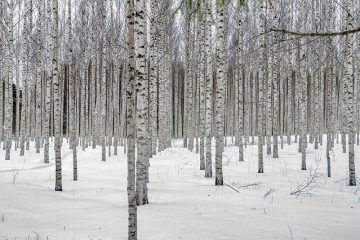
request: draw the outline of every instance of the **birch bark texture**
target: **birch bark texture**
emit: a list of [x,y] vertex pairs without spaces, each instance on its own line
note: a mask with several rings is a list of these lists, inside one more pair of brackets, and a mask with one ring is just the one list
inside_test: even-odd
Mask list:
[[[354,150],[355,138],[355,121],[354,116],[355,112],[354,95],[354,80],[353,57],[353,45],[355,41],[355,35],[346,35],[345,38],[345,51],[344,56],[345,60],[344,73],[344,96],[345,118],[346,132],[348,135],[348,141],[349,149],[348,153],[349,161],[349,186],[356,186],[355,161],[355,154]],[[345,0],[346,12],[345,10],[346,18],[346,29],[348,30],[353,29],[354,19],[352,12],[353,10],[353,1],[349,0]]]
[[54,117],[54,129],[55,141],[54,145],[55,155],[56,177],[55,187],[55,191],[62,191],[62,173],[61,150],[61,146],[62,128],[60,124],[61,104],[60,106],[61,98],[60,100],[61,93],[59,77],[59,46],[58,31],[59,27],[58,4],[58,0],[52,0],[52,25],[53,23],[52,32],[53,49],[52,66],[52,83],[53,87]]
[[136,173],[135,150],[136,138],[135,140],[136,126],[135,119],[136,121],[135,108],[135,70],[136,67],[135,58],[135,8],[133,0],[127,0],[127,57],[126,61],[127,65],[126,98],[126,117],[127,125],[126,123],[127,143],[127,184],[128,206],[128,240],[137,240],[137,207],[136,184]]
[[145,0],[135,0],[135,41],[136,71],[135,75],[136,89],[136,113],[137,135],[136,141],[137,141],[136,181],[137,204],[140,205],[148,204],[146,173],[147,169],[148,153],[148,139],[147,118],[148,104],[147,100],[148,87],[148,83],[146,67],[146,47],[146,40],[147,36],[146,30],[147,26],[146,17],[146,5]]
[[213,85],[212,50],[212,3],[207,1],[206,8],[207,8],[206,15],[205,39],[206,55],[206,107],[205,111],[206,115],[206,124],[205,155],[206,159],[205,166],[205,177],[210,178],[212,177],[212,154],[211,149],[212,143],[212,120],[213,116],[212,112],[213,108]]
[[225,101],[225,47],[226,49],[225,33],[224,6],[220,6],[220,4],[217,4],[216,12],[217,10],[216,19],[217,34],[216,51],[217,56],[216,59],[216,92],[215,110],[216,132],[216,142],[215,165],[215,185],[223,185],[222,157],[224,145],[224,113],[223,108]]

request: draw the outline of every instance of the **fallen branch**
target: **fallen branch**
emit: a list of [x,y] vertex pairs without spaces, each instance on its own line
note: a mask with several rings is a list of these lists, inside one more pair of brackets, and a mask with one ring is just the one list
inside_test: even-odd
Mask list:
[[290,232],[291,238],[293,240],[293,234],[291,229],[289,225],[288,226]]
[[279,189],[274,189],[272,188],[264,194],[264,199]]
[[345,178],[343,179],[341,179],[339,180],[333,182],[336,183],[347,180],[349,179]]
[[299,185],[298,185],[296,189],[289,194],[291,195],[295,195],[297,198],[299,195],[306,194],[310,194],[318,188],[320,187],[321,183],[318,182],[317,179],[323,175],[319,173],[317,173],[318,167],[318,165],[313,173],[311,170],[309,174],[310,175],[306,180]]
[[17,169],[15,173],[15,171],[13,171],[13,179],[12,183],[15,184],[17,176],[19,175],[19,171]]
[[259,182],[255,183],[244,185],[239,186],[239,188],[241,188],[253,186],[261,185],[262,183],[263,182]]
[[227,186],[232,189],[238,193],[240,193],[238,190],[228,184],[225,184],[223,185]]

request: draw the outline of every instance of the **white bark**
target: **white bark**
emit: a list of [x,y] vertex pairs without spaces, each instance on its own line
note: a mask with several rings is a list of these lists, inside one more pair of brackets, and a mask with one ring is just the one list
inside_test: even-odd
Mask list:
[[147,148],[148,141],[147,126],[147,103],[148,81],[146,71],[146,7],[145,0],[139,0],[135,2],[135,22],[136,26],[135,31],[135,44],[136,66],[136,84],[137,100],[136,104],[137,108],[136,113],[137,135],[137,150],[136,173],[136,181],[137,205],[143,205],[148,203],[146,176],[147,167],[146,163],[148,159]]
[[212,4],[208,2],[207,4],[206,23],[205,35],[206,49],[206,141],[205,152],[206,156],[205,173],[205,177],[210,178],[212,177],[212,155],[211,151],[212,131],[212,106],[213,94],[212,60],[212,28],[211,30],[212,22]]
[[54,97],[53,102],[54,100],[54,124],[55,142],[54,146],[55,154],[56,176],[55,191],[62,191],[62,177],[61,154],[61,141],[62,133],[61,135],[62,128],[60,124],[60,116],[61,108],[60,101],[61,92],[60,94],[59,71],[59,47],[58,30],[59,26],[58,5],[58,0],[52,0],[52,15],[53,19],[52,23],[53,25],[52,36],[53,46],[52,69],[52,74]]
[[218,5],[217,8],[216,20],[217,26],[217,40],[216,47],[217,51],[216,74],[217,78],[216,87],[215,117],[216,125],[216,145],[215,168],[215,174],[216,172],[215,181],[215,185],[223,185],[222,159],[222,155],[224,146],[224,113],[223,109],[225,101],[225,48],[226,44],[224,31],[225,27],[224,18],[224,7]]
[[[354,91],[354,82],[353,59],[353,45],[355,41],[355,35],[351,34],[345,36],[345,54],[344,58],[345,62],[344,71],[344,99],[345,115],[346,133],[348,134],[349,154],[349,186],[355,186],[356,182],[354,149],[355,137],[355,121],[354,116],[355,112]],[[353,8],[353,1],[349,0],[345,0],[346,16],[346,29],[350,30],[354,28],[354,19],[352,14]]]
[[135,171],[135,133],[136,129],[135,106],[135,90],[134,92],[135,84],[135,41],[134,37],[135,25],[135,17],[134,0],[127,0],[127,46],[127,60],[126,58],[127,68],[126,94],[127,100],[127,115],[126,119],[127,123],[127,161],[128,175],[127,179],[128,209],[129,216],[128,217],[128,240],[137,240],[137,215],[136,194]]

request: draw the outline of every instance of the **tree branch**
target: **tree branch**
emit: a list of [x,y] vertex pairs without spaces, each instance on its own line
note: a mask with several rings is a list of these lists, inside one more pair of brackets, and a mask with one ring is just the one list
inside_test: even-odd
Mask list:
[[343,31],[339,32],[325,32],[321,33],[317,32],[311,32],[307,33],[303,32],[297,32],[291,31],[284,29],[270,28],[269,30],[272,32],[279,32],[284,34],[288,34],[305,37],[307,36],[312,37],[325,37],[338,36],[342,36],[355,33],[360,32],[360,27],[357,27],[357,28],[350,30]]

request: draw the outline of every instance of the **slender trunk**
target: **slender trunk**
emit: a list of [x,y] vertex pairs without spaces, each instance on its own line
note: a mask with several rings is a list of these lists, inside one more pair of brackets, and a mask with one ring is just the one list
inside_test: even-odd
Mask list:
[[[260,51],[259,63],[260,67],[259,68],[259,74],[258,78],[259,84],[258,91],[259,97],[258,99],[259,103],[257,127],[258,127],[258,173],[264,173],[263,152],[264,128],[265,130],[264,123],[264,112],[265,108],[264,97],[266,72],[267,55],[266,52],[266,40],[264,35],[260,40]],[[260,19],[259,26],[261,32],[265,29],[265,14],[266,12],[265,3],[263,0],[259,2],[260,6]]]
[[137,215],[136,194],[135,171],[135,133],[136,129],[135,120],[135,93],[134,89],[135,85],[135,38],[134,40],[135,16],[134,1],[130,0],[127,0],[127,24],[128,28],[127,33],[127,85],[126,89],[127,105],[127,115],[126,119],[127,123],[127,161],[128,175],[127,179],[128,183],[127,185],[128,203],[128,211],[129,215],[128,220],[128,240],[137,240]]
[[59,61],[59,48],[58,29],[59,25],[58,8],[58,0],[52,0],[52,15],[53,19],[52,24],[53,24],[52,31],[53,49],[52,70],[52,75],[54,95],[53,97],[54,105],[54,121],[55,141],[54,148],[55,152],[56,174],[55,191],[62,191],[62,177],[61,154],[61,129],[60,120],[61,104],[60,106],[61,98],[60,100],[61,92],[60,94],[59,73],[58,67]]
[[[344,84],[344,98],[346,133],[348,134],[349,154],[349,186],[356,186],[355,161],[355,154],[354,150],[355,136],[355,121],[354,116],[355,112],[354,95],[354,80],[353,57],[353,45],[355,37],[353,34],[345,35],[345,49]],[[354,18],[351,13],[353,9],[353,1],[349,0],[345,0],[346,14],[346,30],[354,29]]]
[[143,205],[148,203],[146,173],[147,166],[146,165],[148,155],[147,150],[148,139],[147,138],[147,103],[148,81],[146,71],[146,7],[145,0],[140,0],[135,2],[135,22],[137,23],[135,31],[136,49],[135,47],[136,63],[136,91],[137,95],[136,106],[137,141],[136,181],[137,205]]
[[206,47],[206,132],[205,153],[206,157],[205,170],[205,177],[210,178],[212,177],[212,154],[211,150],[212,132],[212,115],[213,83],[212,72],[213,74],[212,67],[212,60],[211,56],[212,52],[211,50],[212,46],[212,32],[211,28],[212,20],[212,4],[208,2],[207,4],[205,37]]
[[224,146],[224,113],[223,109],[225,101],[225,61],[225,46],[226,48],[225,34],[224,11],[224,7],[217,6],[217,35],[218,37],[216,46],[217,50],[217,58],[216,75],[217,79],[216,86],[216,100],[215,105],[216,127],[216,145],[215,168],[216,172],[215,181],[215,185],[223,185],[222,159],[222,155]]

